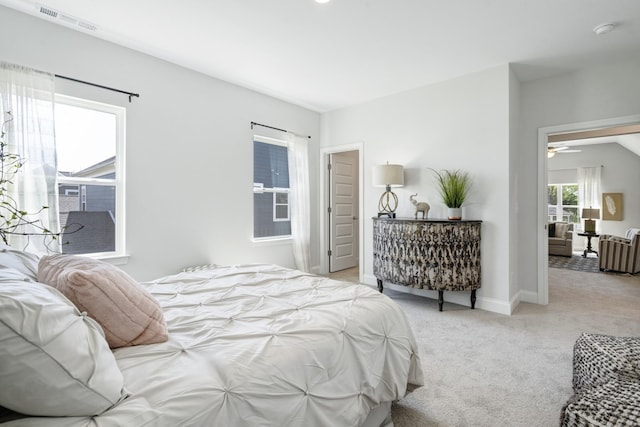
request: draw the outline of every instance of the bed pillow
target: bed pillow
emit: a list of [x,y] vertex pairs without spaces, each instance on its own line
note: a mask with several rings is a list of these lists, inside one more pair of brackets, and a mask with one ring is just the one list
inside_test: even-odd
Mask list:
[[169,338],[162,309],[155,298],[121,269],[105,262],[75,255],[56,254],[42,257],[39,262],[38,271],[38,281],[55,287],[74,303],[79,310],[85,311],[103,327],[108,344],[112,348],[164,342]]
[[82,313],[56,289],[37,282],[13,281],[0,281],[0,385],[0,406],[28,415],[39,416],[91,416],[100,414],[126,397],[123,387],[123,377],[110,350],[99,325]]
[[18,250],[1,242],[0,244],[0,278],[5,279],[12,279],[33,281],[37,281],[38,256],[27,252]]

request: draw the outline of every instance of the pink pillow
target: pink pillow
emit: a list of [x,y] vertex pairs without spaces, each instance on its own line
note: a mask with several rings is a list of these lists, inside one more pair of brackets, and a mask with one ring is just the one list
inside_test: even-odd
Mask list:
[[123,271],[108,263],[81,256],[57,254],[41,257],[38,266],[38,281],[55,287],[74,303],[80,311],[86,311],[89,316],[98,322],[105,332],[105,338],[111,348],[165,342],[169,338],[161,307],[152,295]]

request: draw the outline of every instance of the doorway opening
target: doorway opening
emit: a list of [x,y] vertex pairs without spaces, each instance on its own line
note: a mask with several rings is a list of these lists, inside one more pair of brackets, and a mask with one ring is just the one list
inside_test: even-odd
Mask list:
[[325,275],[340,276],[341,280],[353,281],[357,276],[357,281],[362,281],[363,270],[361,266],[363,249],[361,239],[363,233],[361,215],[363,211],[362,201],[363,197],[362,186],[363,161],[362,144],[358,143],[327,148],[321,150],[321,194],[320,255],[320,273]]
[[572,141],[573,145],[595,143],[595,139],[637,133],[640,120],[640,115],[631,116],[541,128],[538,131],[538,216],[537,220],[538,226],[538,304],[548,304],[549,300],[548,277],[549,260],[548,241],[548,222],[549,218],[548,199],[548,187],[549,179],[548,160],[551,155],[551,148],[558,148]]

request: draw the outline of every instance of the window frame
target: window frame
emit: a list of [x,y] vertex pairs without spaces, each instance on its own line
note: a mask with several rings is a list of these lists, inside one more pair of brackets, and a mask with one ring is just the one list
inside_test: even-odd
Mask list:
[[[566,205],[562,204],[563,187],[568,186],[574,186],[578,187],[578,183],[558,183],[556,184],[548,184],[547,189],[548,187],[547,194],[549,193],[549,187],[556,187],[556,203],[552,204],[548,203],[548,209],[553,206],[556,208],[556,212],[555,219],[553,219],[549,212],[547,214],[548,222],[565,222],[573,224],[579,224],[581,219],[579,204],[579,201],[577,201],[576,205]],[[572,223],[570,215],[566,222],[564,219],[564,215],[560,215],[561,219],[558,219],[558,208],[561,214],[564,212],[564,208],[576,208],[576,215],[577,221]]]
[[[273,222],[286,222],[291,220],[290,215],[290,197],[289,199],[290,190],[289,188],[285,189],[276,187],[273,192]],[[278,217],[277,212],[277,208],[282,206],[286,206],[286,217],[281,217],[283,218]],[[278,203],[277,198],[281,194],[287,194],[287,203]]]
[[[290,188],[276,187],[270,188],[264,187],[263,183],[255,183],[255,157],[254,151],[252,148],[252,172],[254,175],[252,178],[253,188],[253,194],[259,193],[260,194],[269,192],[273,194],[272,203],[272,220],[275,222],[291,222],[290,192]],[[254,225],[255,223],[255,198],[252,199],[254,204],[252,222],[252,241],[257,242],[269,242],[287,240],[292,240],[292,234],[283,235],[256,237]],[[288,155],[289,148],[287,142],[281,139],[266,136],[262,135],[254,134],[252,141],[252,147],[257,142],[285,147]],[[287,193],[287,219],[276,218],[276,207],[285,205],[276,203],[278,193]],[[287,160],[287,166],[289,172],[290,170],[289,165]]]
[[[126,118],[126,108],[116,105],[55,93],[55,103],[78,107],[115,115],[116,124],[115,168],[115,178],[95,178],[67,177],[57,174],[56,185],[65,184],[83,186],[110,186],[115,187],[115,250],[107,252],[86,253],[81,255],[96,258],[117,258],[126,256],[126,227],[125,184],[126,180],[125,176]],[[79,191],[79,196],[84,192]]]

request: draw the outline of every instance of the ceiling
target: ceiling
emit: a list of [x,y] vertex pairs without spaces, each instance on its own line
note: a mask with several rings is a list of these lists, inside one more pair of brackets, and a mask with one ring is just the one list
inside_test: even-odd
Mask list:
[[[0,0],[1,4],[230,82],[321,112],[332,110],[453,78],[506,63],[513,63],[518,79],[526,81],[609,61],[640,55],[640,0],[334,0],[321,5],[312,0],[93,0],[44,0],[40,3],[21,0]],[[598,36],[591,30],[606,21],[618,24],[613,32]],[[54,19],[39,12],[41,4],[61,15]]]
[[617,143],[631,152],[640,157],[640,134],[631,134],[633,135],[628,135],[612,137],[601,137],[555,143],[548,143],[549,147],[568,147],[570,151],[562,154],[565,155],[572,153],[570,150],[580,150],[580,146],[603,144]]
[[640,157],[640,132],[638,132],[639,124],[632,124],[628,125],[616,126],[605,128],[600,128],[576,132],[561,133],[549,137],[550,142],[547,144],[551,148],[560,148],[564,150],[563,155],[570,154],[576,150],[579,152],[581,146],[602,144],[617,143],[631,152]]

